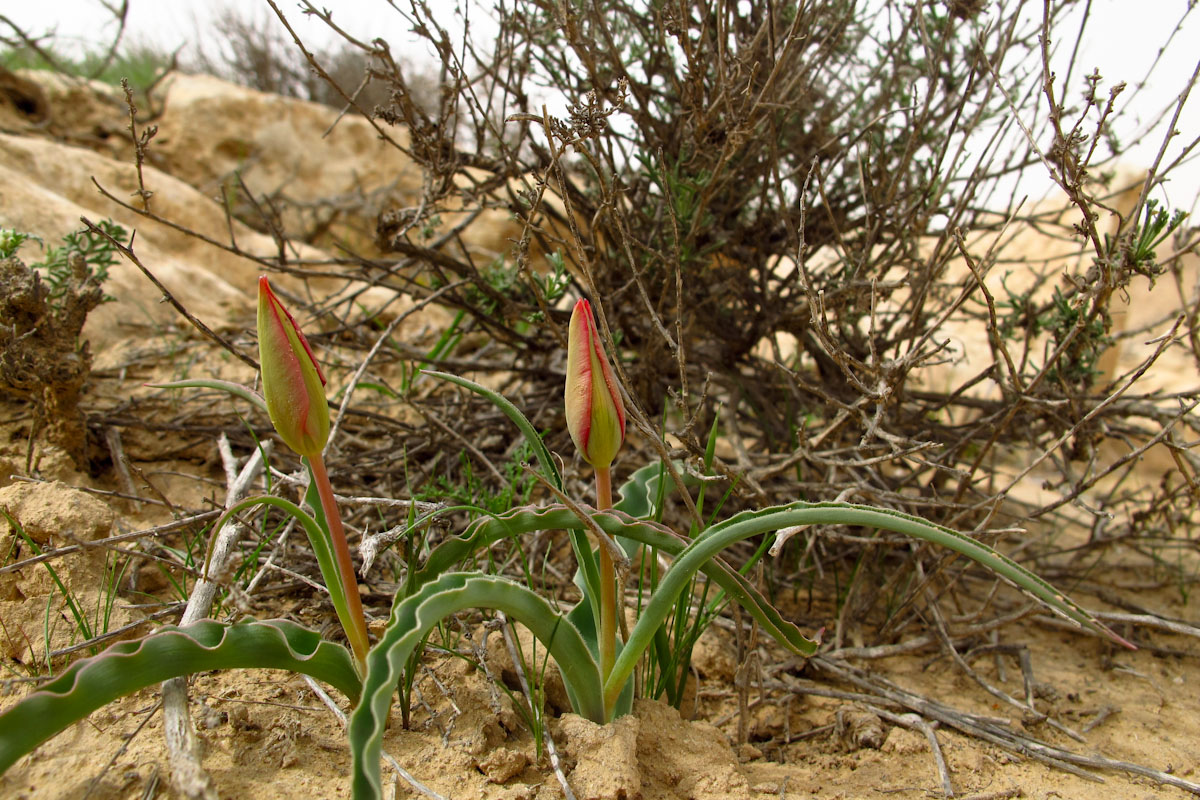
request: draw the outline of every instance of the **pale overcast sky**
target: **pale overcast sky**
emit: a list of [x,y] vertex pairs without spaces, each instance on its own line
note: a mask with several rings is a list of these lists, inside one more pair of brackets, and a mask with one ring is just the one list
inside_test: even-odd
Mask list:
[[[1152,161],[1161,142],[1165,121],[1157,135],[1143,129],[1171,104],[1196,67],[1200,53],[1194,43],[1200,40],[1200,8],[1190,15],[1165,52],[1150,79],[1135,96],[1134,88],[1142,82],[1159,49],[1187,10],[1188,0],[1092,0],[1092,22],[1074,73],[1080,77],[1098,66],[1107,86],[1122,80],[1129,85],[1122,99],[1131,113],[1119,135],[1126,144],[1138,143],[1129,155],[1146,166]],[[214,16],[235,7],[240,13],[258,14],[265,24],[278,24],[264,0],[130,0],[127,41],[150,41],[172,50],[179,45],[193,46]],[[63,42],[103,43],[116,29],[101,0],[0,0],[4,15],[30,33],[39,34],[54,30]],[[366,40],[382,36],[396,52],[411,40],[407,24],[385,0],[326,0],[317,4],[333,11],[335,21],[353,34]],[[1170,205],[1199,213],[1200,157],[1198,153],[1168,188]],[[276,0],[307,43],[318,47],[335,41],[322,22],[304,17],[293,0]],[[1185,108],[1173,150],[1177,154],[1182,145],[1200,135],[1200,86]],[[445,26],[452,30],[462,24],[453,22],[452,11],[459,3],[432,0],[431,8],[447,8]],[[1064,47],[1056,56],[1056,69],[1064,70],[1069,53]],[[1041,14],[1041,3],[1028,3],[1031,13]],[[1074,92],[1081,91],[1081,81],[1071,87]],[[120,0],[106,0],[115,6]]]

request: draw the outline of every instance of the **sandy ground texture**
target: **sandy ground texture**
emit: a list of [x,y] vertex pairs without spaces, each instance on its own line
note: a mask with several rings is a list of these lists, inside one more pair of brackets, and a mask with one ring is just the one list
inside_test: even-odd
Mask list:
[[[946,796],[927,734],[936,739],[955,796],[985,798],[1173,798],[1191,794],[1126,771],[1088,769],[1084,775],[1047,765],[942,726],[921,731],[915,715],[886,702],[853,700],[854,686],[802,667],[778,670],[747,694],[746,743],[736,746],[739,724],[728,633],[710,633],[696,664],[713,675],[701,679],[696,720],[687,720],[665,703],[638,700],[634,714],[602,728],[568,712],[547,721],[562,773],[577,799],[593,799],[924,798]],[[1200,677],[1194,656],[1112,652],[1097,641],[1032,626],[1013,637],[1029,648],[1036,708],[1048,719],[1001,704],[943,658],[901,656],[868,665],[875,678],[1003,724],[1056,747],[1154,767],[1186,781],[1200,779],[1195,722],[1200,704],[1193,688]],[[223,798],[348,797],[349,756],[340,724],[303,680],[285,673],[256,671],[194,676],[189,708],[203,744],[203,762]],[[420,682],[410,731],[403,731],[395,714],[384,749],[426,789],[451,798],[556,798],[565,796],[547,752],[539,752],[512,699],[479,669],[460,659],[430,658]],[[0,780],[0,796],[18,798],[126,798],[168,796],[159,692],[146,691],[112,704],[23,759]],[[991,658],[976,663],[981,677],[1016,696],[1023,693],[1022,669],[1010,658],[1002,681]],[[411,784],[384,768],[399,797],[423,796]],[[1154,636],[1160,646],[1188,645],[1170,636]]]

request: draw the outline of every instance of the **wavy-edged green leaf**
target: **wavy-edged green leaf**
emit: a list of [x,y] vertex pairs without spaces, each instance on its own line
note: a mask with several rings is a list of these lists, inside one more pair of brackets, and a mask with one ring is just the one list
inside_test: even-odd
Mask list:
[[708,529],[689,544],[678,556],[651,597],[630,634],[625,649],[617,659],[605,685],[606,694],[615,696],[634,669],[641,652],[649,645],[655,632],[669,614],[675,598],[695,573],[706,565],[725,547],[755,535],[795,526],[818,524],[854,525],[889,530],[940,545],[966,556],[1027,592],[1067,618],[1092,629],[1127,647],[1137,649],[1090,615],[1086,610],[1038,576],[992,548],[962,533],[901,512],[843,503],[815,503],[797,502],[790,505],[740,513]]
[[57,677],[0,715],[0,774],[7,770],[17,759],[75,722],[117,698],[175,677],[216,669],[249,668],[271,668],[303,673],[332,686],[356,703],[362,686],[350,653],[339,644],[323,640],[318,633],[285,620],[226,624],[203,620],[181,628],[164,628],[141,640],[117,643],[98,655],[78,661]]
[[532,449],[540,465],[543,476],[557,489],[561,491],[563,487],[561,476],[554,460],[537,430],[519,408],[501,394],[468,379],[448,373],[425,369],[422,374],[435,376],[451,382],[468,389],[489,400],[517,426]]
[[410,654],[442,619],[459,611],[475,608],[493,608],[524,624],[545,647],[559,667],[563,680],[579,706],[578,713],[601,722],[604,716],[599,669],[580,632],[540,596],[524,586],[502,577],[475,573],[446,573],[393,606],[387,629],[368,657],[362,700],[351,715],[348,732],[353,758],[352,790],[354,798],[377,798],[381,796],[380,763],[383,736],[394,692]]
[[[541,507],[523,507],[496,516],[478,520],[461,535],[444,541],[431,552],[424,564],[413,576],[413,587],[425,584],[475,552],[502,538],[519,536],[541,530],[563,529],[581,532],[583,524],[572,510],[560,505]],[[762,627],[764,631],[797,654],[812,655],[818,644],[806,637],[795,625],[784,619],[748,580],[719,559],[711,557],[698,568],[722,588],[730,598],[739,603]],[[689,544],[668,528],[657,523],[630,518],[620,511],[593,512],[593,518],[604,531],[615,538],[623,537],[660,550],[672,556],[679,556]]]
[[153,388],[206,388],[220,390],[249,401],[265,414],[267,410],[265,400],[261,395],[244,385],[217,379],[187,379],[165,383],[151,383],[146,385]]
[[[652,514],[664,470],[660,462],[654,462],[643,466],[630,475],[618,490],[619,500],[614,504],[614,508],[635,518],[646,519]],[[685,472],[685,479],[696,480]]]
[[[600,659],[597,631],[597,620],[588,598],[584,596],[577,605],[566,614],[566,618],[578,629],[596,662]],[[611,709],[610,718],[614,719],[631,713],[634,699],[634,682],[631,680],[626,683]],[[579,701],[569,689],[568,694],[573,709],[580,707]],[[614,645],[618,654],[623,645],[619,638]]]
[[[315,519],[294,503],[282,498],[267,495],[248,498],[227,509],[215,524],[214,531],[233,515],[242,510],[258,505],[272,505],[292,515],[305,530],[339,621],[344,631],[353,631],[355,623],[349,607],[347,592],[327,530]],[[315,487],[310,483],[306,499],[323,522],[324,517]]]

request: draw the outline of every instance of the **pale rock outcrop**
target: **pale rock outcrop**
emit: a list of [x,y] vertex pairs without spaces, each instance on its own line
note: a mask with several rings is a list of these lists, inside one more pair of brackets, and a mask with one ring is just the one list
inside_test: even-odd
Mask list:
[[[407,132],[381,124],[379,128],[360,115],[344,114],[321,104],[268,94],[232,84],[212,76],[178,74],[168,80],[157,134],[150,147],[155,165],[200,189],[207,197],[222,198],[226,190],[236,191],[238,178],[256,198],[271,198],[282,211],[283,231],[291,237],[311,236],[328,228],[333,237],[356,247],[367,247],[374,239],[375,218],[384,207],[419,196],[422,172],[400,148],[407,146]],[[242,208],[250,219],[253,209]]]

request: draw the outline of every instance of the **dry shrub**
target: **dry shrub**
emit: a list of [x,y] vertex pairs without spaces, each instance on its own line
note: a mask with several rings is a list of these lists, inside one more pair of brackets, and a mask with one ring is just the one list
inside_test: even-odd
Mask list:
[[[1048,42],[1056,42],[1070,4],[1053,4],[1041,19],[1011,4],[783,3],[636,4],[618,1],[583,6],[518,3],[499,14],[497,35],[458,37],[423,3],[401,12],[443,57],[441,103],[434,112],[413,100],[408,71],[377,44],[368,53],[394,88],[392,105],[376,117],[411,131],[410,155],[427,169],[427,192],[416,205],[381,220],[381,241],[436,283],[468,282],[445,295],[530,369],[552,369],[562,318],[539,280],[545,253],[560,253],[577,289],[601,301],[604,331],[617,336],[626,386],[648,434],[666,404],[666,429],[691,459],[701,456],[704,434],[718,413],[728,443],[726,473],[752,503],[837,497],[905,508],[965,529],[1056,517],[1069,509],[1074,521],[1124,535],[1157,535],[1161,513],[1189,513],[1196,465],[1190,451],[1174,445],[1163,480],[1135,485],[1120,480],[1145,442],[1184,437],[1195,387],[1164,404],[1126,386],[1144,365],[1115,360],[1115,310],[1131,287],[1173,272],[1183,289],[1181,308],[1165,308],[1163,316],[1187,315],[1170,348],[1194,365],[1195,294],[1181,256],[1195,246],[1195,231],[1168,217],[1155,244],[1153,199],[1171,167],[1163,160],[1135,183],[1116,180],[1121,149],[1112,133],[1122,90],[1096,75],[1052,74]],[[509,257],[501,264],[476,264],[452,236],[429,243],[416,234],[439,214],[464,207],[508,209],[524,226]],[[1051,175],[1065,200],[1034,206],[1011,187]],[[1024,491],[1022,471],[1046,485],[1048,497]],[[542,111],[547,98],[569,104],[557,117]],[[1126,442],[1121,452],[1099,452],[1115,436]],[[969,355],[971,370],[948,369]]]
[[[892,506],[999,541],[1016,524],[1079,531],[1084,549],[1133,541],[1154,560],[1163,547],[1189,546],[1197,463],[1184,443],[1196,429],[1197,386],[1166,393],[1138,391],[1163,357],[1191,370],[1200,360],[1195,344],[1196,294],[1183,257],[1195,246],[1195,230],[1153,204],[1179,150],[1130,181],[1118,179],[1120,88],[1072,62],[1066,75],[1052,72],[1052,45],[1068,49],[1087,29],[1061,26],[1073,4],[1049,4],[1043,17],[1014,4],[847,2],[644,4],[612,0],[584,5],[518,2],[498,10],[486,30],[462,27],[421,2],[396,11],[441,59],[437,93],[417,89],[428,71],[397,59],[385,42],[344,39],[390,88],[389,102],[372,109],[332,75],[337,62],[308,54],[307,66],[387,134],[395,126],[408,132],[402,149],[426,170],[423,196],[380,215],[379,246],[399,261],[346,258],[344,274],[459,310],[458,350],[436,353],[452,369],[498,374],[562,452],[569,452],[555,400],[562,371],[564,291],[591,295],[615,352],[645,450],[698,464],[714,422],[723,434],[716,469],[735,490],[731,508],[795,500],[841,499]],[[811,582],[867,563],[887,587],[924,585],[921,574],[958,586],[924,554],[889,546],[890,559],[866,559],[859,535],[826,531],[787,561],[791,581]],[[1169,276],[1182,288],[1159,325],[1114,323],[1128,293]],[[480,262],[463,238],[497,208],[516,219],[504,258]],[[471,423],[481,456],[500,462],[512,455],[502,419]],[[1165,333],[1172,335],[1134,357],[1115,358],[1114,342]],[[1022,186],[1051,177],[1063,200],[1025,203]],[[889,612],[935,601],[911,590]],[[1049,539],[1023,537],[1026,558],[1038,558]],[[422,444],[460,449],[462,442],[425,433]],[[1196,572],[1190,561],[1170,576],[1185,588]],[[444,481],[455,481],[452,459],[433,459]],[[455,429],[482,411],[454,406]],[[1160,452],[1149,480],[1137,465]],[[310,3],[305,12],[333,22]]]
[[[1056,75],[1052,47],[1068,53],[1087,28],[1061,25],[1074,3],[1045,4],[1045,18],[1016,3],[709,2],[542,4],[518,0],[487,15],[445,18],[422,1],[392,8],[442,60],[433,70],[398,58],[386,42],[349,36],[338,56],[286,49],[292,28],[229,22],[227,63],[260,88],[327,100],[359,112],[424,170],[423,194],[379,215],[377,244],[387,257],[350,253],[318,265],[322,274],[448,307],[458,316],[439,341],[391,343],[377,352],[365,380],[428,361],[490,381],[521,403],[558,452],[570,453],[560,411],[566,294],[589,294],[615,353],[641,452],[683,460],[696,470],[711,425],[723,434],[715,469],[735,494],[724,510],[800,499],[860,501],[905,510],[997,541],[1011,535],[1025,558],[1053,574],[1072,565],[1055,557],[1064,541],[1086,553],[1126,543],[1160,565],[1165,548],[1191,549],[1196,490],[1194,382],[1145,392],[1147,376],[1200,364],[1192,254],[1196,230],[1153,202],[1195,138],[1186,135],[1133,183],[1116,178],[1122,149],[1112,131],[1123,110],[1121,89],[1069,59]],[[347,415],[342,474],[363,494],[384,495],[412,486],[502,485],[514,436],[501,416],[438,385],[405,381],[393,400],[370,395],[371,414]],[[895,630],[958,594],[926,591],[930,582],[986,595],[988,583],[902,541],[868,540],[855,531],[809,531],[782,571],[792,585],[855,578],[841,608],[875,609],[874,621]],[[330,340],[353,351],[371,349],[388,315],[363,317],[341,297],[317,303]],[[1124,297],[1154,281],[1180,289],[1162,315],[1170,325],[1118,322]],[[496,235],[500,258],[482,260],[466,240],[500,210],[516,223]],[[1062,200],[1024,203],[1025,186],[1051,177]],[[1163,576],[1187,592],[1197,568],[1185,558]],[[1110,351],[1167,332],[1171,335],[1124,361]],[[1069,540],[1013,535],[1014,524],[1073,534]],[[382,101],[356,93],[364,78],[388,88]],[[302,2],[303,11],[338,27],[320,7]],[[1138,463],[1161,454],[1148,480]]]

